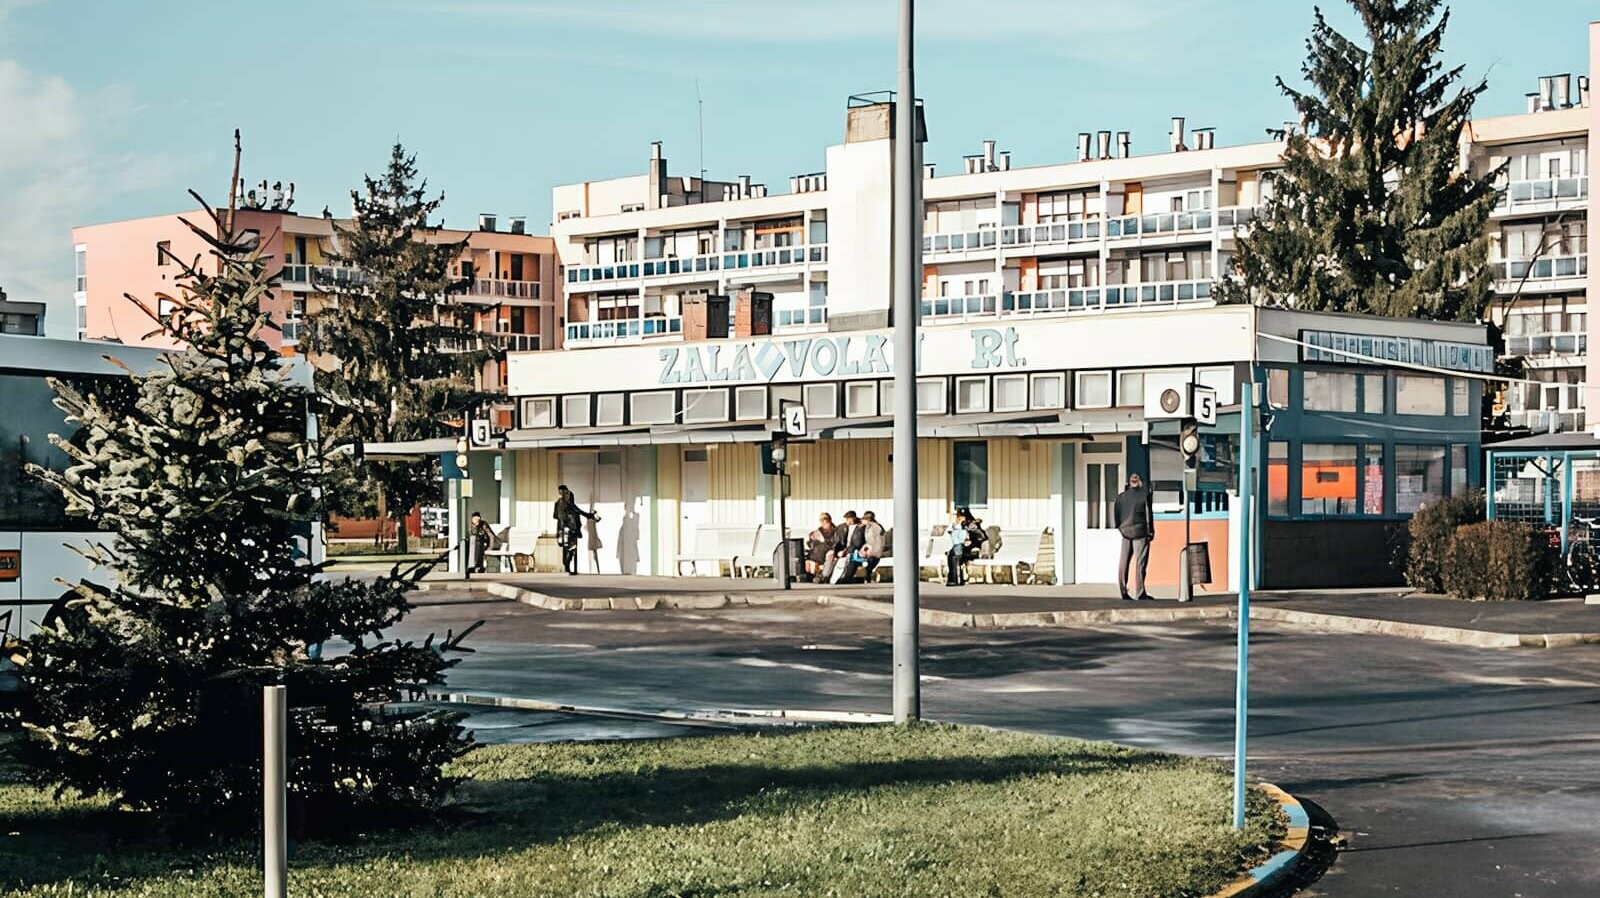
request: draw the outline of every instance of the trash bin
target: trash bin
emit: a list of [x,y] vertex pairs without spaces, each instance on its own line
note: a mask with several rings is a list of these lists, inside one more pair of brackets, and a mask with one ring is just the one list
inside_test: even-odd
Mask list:
[[780,583],[784,583],[784,544],[788,544],[789,582],[797,582],[802,579],[805,571],[805,541],[801,538],[788,538],[775,547],[772,562],[772,568],[775,580]]
[[1209,557],[1208,542],[1203,542],[1188,543],[1186,554],[1191,585],[1210,584],[1212,578]]

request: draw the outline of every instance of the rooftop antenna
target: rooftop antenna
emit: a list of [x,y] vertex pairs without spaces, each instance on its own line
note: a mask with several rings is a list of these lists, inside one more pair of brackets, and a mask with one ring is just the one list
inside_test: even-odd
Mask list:
[[706,171],[704,163],[704,130],[703,99],[701,93],[699,81],[696,77],[695,82],[697,104],[699,139],[699,170],[703,194]]

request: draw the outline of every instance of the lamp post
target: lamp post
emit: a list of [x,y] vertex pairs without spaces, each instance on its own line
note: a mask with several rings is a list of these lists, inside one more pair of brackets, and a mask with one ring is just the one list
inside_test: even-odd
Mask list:
[[[921,248],[921,188],[913,62],[914,0],[900,0],[898,47],[898,89],[895,100],[893,217],[894,301],[893,307],[894,387],[893,465],[894,525],[902,546],[915,553],[918,528],[916,385],[917,329],[922,271]],[[893,592],[893,717],[898,724],[920,719],[919,641],[919,578],[914,566],[897,566]]]

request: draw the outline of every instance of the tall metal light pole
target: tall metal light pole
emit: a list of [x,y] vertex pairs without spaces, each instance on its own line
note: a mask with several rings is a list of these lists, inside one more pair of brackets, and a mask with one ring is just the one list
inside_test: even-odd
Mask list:
[[[916,386],[917,334],[921,279],[921,249],[920,168],[918,164],[916,106],[913,69],[913,0],[900,0],[898,51],[898,88],[895,101],[893,248],[894,390],[893,464],[894,526],[901,551],[916,552],[918,525]],[[896,568],[893,609],[893,714],[897,724],[920,719],[919,642],[919,596],[920,578],[912,565]]]

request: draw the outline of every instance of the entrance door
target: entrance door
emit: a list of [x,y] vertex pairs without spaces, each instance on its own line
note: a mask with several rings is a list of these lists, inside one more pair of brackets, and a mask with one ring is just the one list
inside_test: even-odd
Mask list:
[[572,490],[580,508],[597,513],[601,519],[598,523],[585,520],[578,548],[578,570],[583,573],[617,573],[621,571],[619,533],[625,518],[623,501],[623,454],[621,450],[597,452],[572,452],[559,454],[559,480]]
[[[679,534],[680,553],[688,553],[695,546],[696,532],[708,519],[709,477],[708,450],[684,448],[682,452],[680,493],[681,497],[680,507],[681,515]],[[672,570],[676,573],[677,569],[675,565]]]
[[1076,484],[1074,505],[1076,560],[1076,583],[1114,583],[1117,578],[1117,565],[1121,544],[1114,518],[1114,503],[1125,482],[1125,444],[1120,439],[1114,442],[1104,441],[1080,444],[1077,456]]

